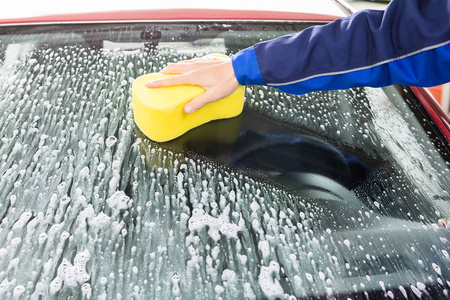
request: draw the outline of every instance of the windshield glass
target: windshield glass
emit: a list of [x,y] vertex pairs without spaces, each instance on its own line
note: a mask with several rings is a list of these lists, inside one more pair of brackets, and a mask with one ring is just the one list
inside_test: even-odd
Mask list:
[[271,88],[256,86],[246,87],[244,112],[235,118],[210,122],[168,143],[156,143],[145,137],[134,124],[131,94],[132,82],[140,75],[158,71],[168,63],[214,53],[232,54],[257,42],[302,29],[313,24],[248,22],[212,23],[189,23],[64,25],[0,27],[0,295],[2,299],[21,298],[164,299],[282,299],[352,295],[396,298],[447,297],[450,274],[449,233],[444,220],[450,213],[449,190],[448,143],[437,133],[409,90],[393,86],[381,89],[367,88],[312,93],[300,96],[288,95]]

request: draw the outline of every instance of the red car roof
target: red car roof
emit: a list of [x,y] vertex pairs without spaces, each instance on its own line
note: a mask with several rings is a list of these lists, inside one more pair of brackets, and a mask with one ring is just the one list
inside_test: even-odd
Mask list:
[[270,11],[228,10],[198,9],[157,9],[155,10],[142,10],[124,11],[100,12],[52,15],[21,18],[5,19],[0,20],[0,24],[19,24],[42,23],[57,23],[90,22],[137,21],[168,20],[291,20],[314,21],[330,21],[335,20],[338,16],[325,15],[309,13],[285,12],[281,11]]

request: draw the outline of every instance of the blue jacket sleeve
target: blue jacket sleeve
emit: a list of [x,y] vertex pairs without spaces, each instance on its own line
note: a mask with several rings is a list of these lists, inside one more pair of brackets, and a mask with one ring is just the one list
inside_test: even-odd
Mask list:
[[418,86],[433,86],[450,81],[450,0],[393,0],[384,11],[364,10],[348,17],[338,19],[326,25],[311,27],[299,33],[283,36],[273,40],[262,42],[241,51],[232,57],[233,67],[238,81],[245,85],[250,84],[269,85],[288,93],[301,94],[316,90],[330,90],[364,86],[378,87],[393,84],[400,84]]

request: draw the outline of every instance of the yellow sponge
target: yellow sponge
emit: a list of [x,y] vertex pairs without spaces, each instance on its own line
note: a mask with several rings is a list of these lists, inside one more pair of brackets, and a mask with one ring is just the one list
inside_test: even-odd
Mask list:
[[157,73],[153,73],[138,77],[133,84],[132,91],[134,116],[135,122],[139,128],[146,136],[155,141],[160,142],[168,141],[176,138],[193,128],[214,120],[234,117],[240,114],[243,110],[244,98],[244,87],[240,85],[234,93],[227,97],[215,102],[206,105],[197,111],[191,114],[184,113],[184,105],[194,98],[205,92],[203,88],[199,86],[189,85],[184,85],[156,88],[149,88],[144,85],[149,81],[170,76]]

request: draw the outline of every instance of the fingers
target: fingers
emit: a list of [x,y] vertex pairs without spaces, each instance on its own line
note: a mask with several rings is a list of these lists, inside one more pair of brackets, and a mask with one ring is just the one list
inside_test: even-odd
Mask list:
[[186,114],[190,114],[200,109],[207,104],[217,101],[226,97],[232,94],[237,88],[239,84],[233,85],[233,84],[228,87],[223,86],[219,87],[207,88],[203,94],[191,100],[184,106],[184,110]]
[[[170,86],[185,84],[190,84],[187,80],[186,76],[180,75],[172,76],[169,77],[148,82],[145,85],[150,88],[156,88]],[[209,93],[205,92],[205,93],[193,99],[184,106],[184,110],[186,114],[190,114],[196,111],[208,103],[214,101],[213,99],[210,99]]]
[[184,111],[186,114],[190,114],[198,110],[207,104],[214,101],[214,99],[211,99],[210,94],[211,93],[206,92],[205,93],[193,99],[184,106]]
[[180,74],[189,72],[197,68],[198,68],[194,62],[180,62],[178,63],[170,64],[161,70],[160,73],[165,73]]
[[170,63],[164,68],[159,72],[162,73],[168,73],[179,74],[189,72],[198,68],[199,66],[199,61],[200,63],[204,62],[204,58],[197,58],[189,60],[181,61],[180,61],[176,63]]
[[179,61],[176,63],[174,64],[188,64],[196,62],[203,60],[204,60],[204,57],[200,57],[202,58],[195,58],[188,60]]
[[170,76],[165,78],[159,79],[154,80],[146,83],[146,87],[153,88],[165,87],[170,86],[186,84],[191,84],[190,79],[189,81],[189,76],[185,76],[188,74],[183,74],[185,75],[180,75]]
[[201,108],[208,103],[216,101],[226,97],[235,91],[239,84],[235,76],[232,64],[230,58],[203,58],[171,64],[164,69],[161,73],[171,73],[180,74],[148,82],[145,85],[150,88],[157,88],[161,87],[181,85],[185,84],[201,86],[205,91],[205,93],[187,103],[184,108],[185,113],[189,114],[194,112]]

